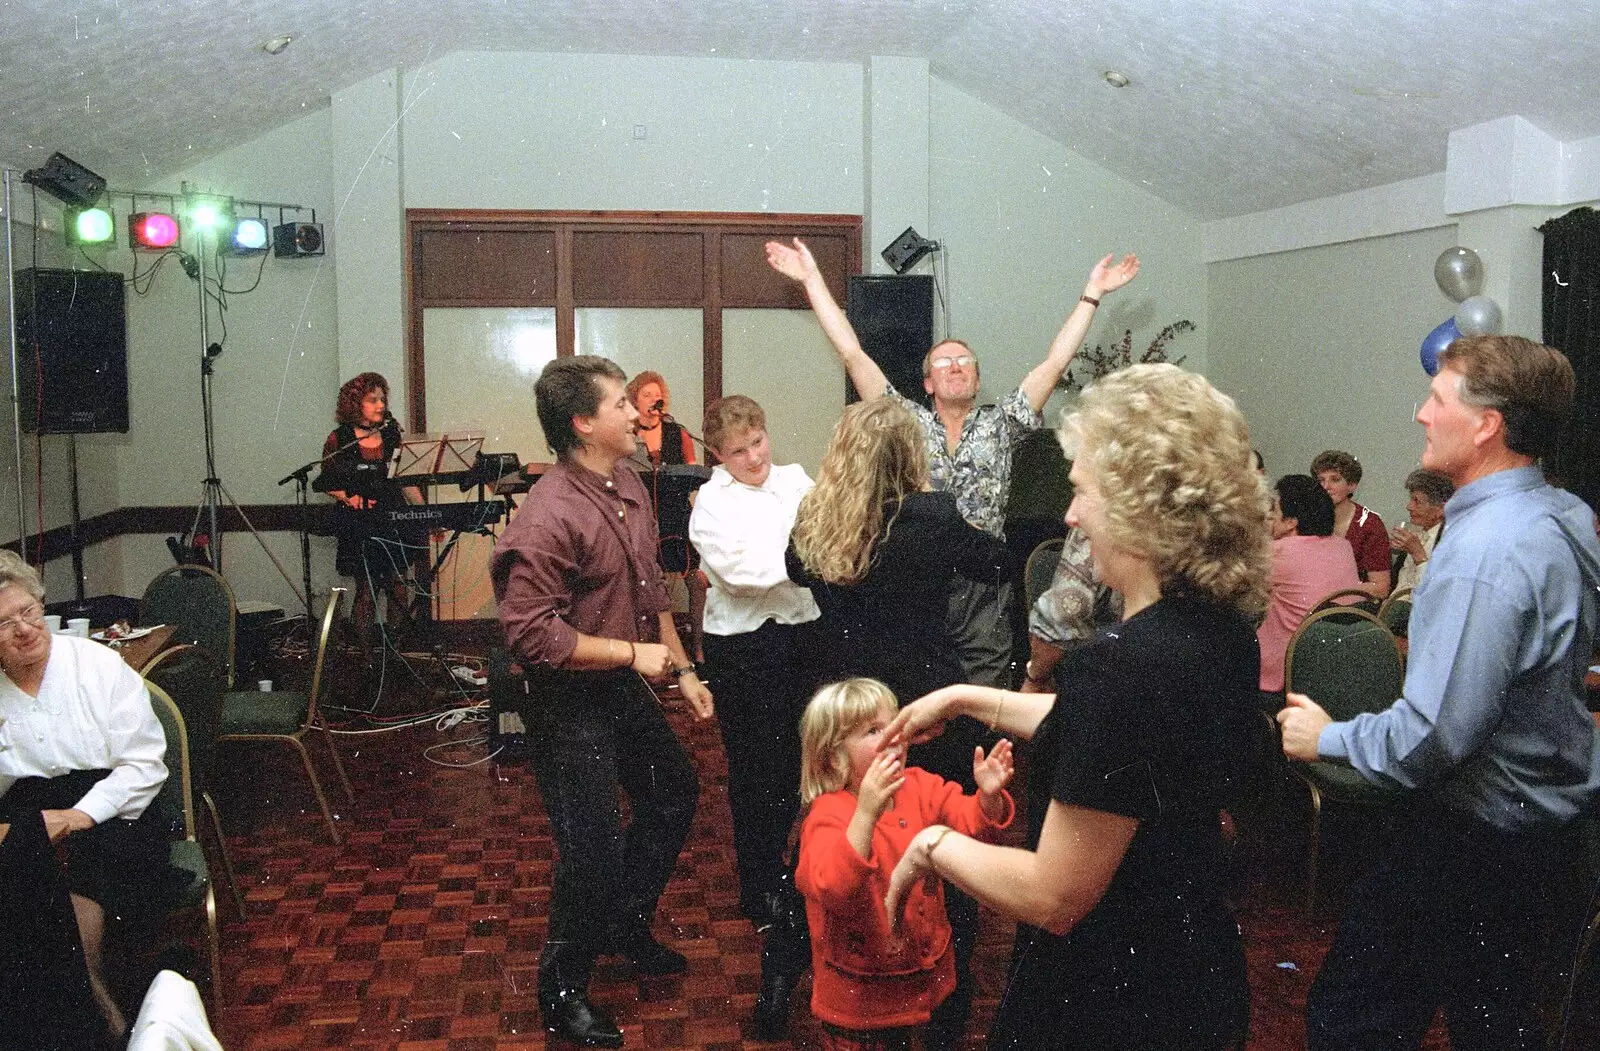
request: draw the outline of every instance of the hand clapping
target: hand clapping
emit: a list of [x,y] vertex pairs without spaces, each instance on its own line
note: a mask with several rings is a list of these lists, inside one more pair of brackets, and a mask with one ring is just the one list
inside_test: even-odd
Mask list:
[[1014,774],[1013,747],[1008,739],[1000,739],[986,757],[982,746],[976,746],[974,751],[973,772],[979,796],[986,798],[997,796],[1010,782]]

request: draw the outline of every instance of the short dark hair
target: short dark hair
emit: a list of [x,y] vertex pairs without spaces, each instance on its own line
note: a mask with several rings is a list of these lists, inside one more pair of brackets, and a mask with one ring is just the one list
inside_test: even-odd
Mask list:
[[1559,351],[1516,335],[1486,335],[1457,338],[1439,356],[1440,368],[1449,367],[1463,376],[1459,392],[1464,403],[1498,410],[1504,419],[1504,440],[1508,449],[1521,455],[1538,458],[1550,454],[1573,408],[1575,379],[1569,360]]
[[369,371],[357,375],[341,386],[337,396],[335,416],[336,422],[344,426],[363,423],[362,406],[365,397],[374,389],[382,390],[387,401],[390,389],[384,376],[379,373]]
[[1340,450],[1326,450],[1318,455],[1311,463],[1311,475],[1316,478],[1326,471],[1337,471],[1343,480],[1352,485],[1359,485],[1363,473],[1359,461],[1350,453]]
[[1409,492],[1418,493],[1435,506],[1443,506],[1454,494],[1455,486],[1449,477],[1440,472],[1423,468],[1420,468],[1409,473],[1404,482],[1404,488]]
[[1279,478],[1275,484],[1282,516],[1297,520],[1297,532],[1303,536],[1328,536],[1332,534],[1334,523],[1334,509],[1332,499],[1313,476],[1298,474],[1290,474]]
[[575,416],[594,416],[599,408],[601,389],[597,381],[604,376],[622,382],[627,378],[623,370],[607,358],[588,354],[555,358],[544,367],[535,386],[536,410],[549,448],[559,457],[564,457],[581,443],[571,423]]

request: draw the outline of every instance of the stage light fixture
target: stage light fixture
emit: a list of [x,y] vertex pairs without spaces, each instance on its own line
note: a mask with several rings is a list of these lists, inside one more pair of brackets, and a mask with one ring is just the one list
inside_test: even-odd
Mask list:
[[246,217],[236,220],[229,236],[220,243],[220,249],[225,254],[235,256],[245,256],[259,254],[266,251],[269,240],[268,224],[265,219],[258,217]]
[[940,243],[921,237],[913,227],[909,227],[881,252],[881,256],[894,272],[898,275],[904,274],[928,254],[941,248]]
[[322,224],[315,222],[295,222],[281,223],[274,228],[273,235],[274,255],[279,258],[318,256],[325,255],[325,242]]
[[114,219],[110,211],[100,208],[88,208],[68,207],[63,214],[63,229],[67,244],[78,245],[104,244],[113,240],[115,233]]
[[193,198],[188,203],[188,217],[194,228],[202,232],[232,230],[234,223],[231,207],[227,201],[211,198]]
[[23,179],[66,204],[86,208],[95,205],[106,191],[106,179],[60,153],[55,151],[42,167],[25,172]]
[[181,237],[181,227],[176,217],[168,213],[156,212],[141,212],[130,215],[128,227],[130,248],[148,250],[166,250],[175,246]]

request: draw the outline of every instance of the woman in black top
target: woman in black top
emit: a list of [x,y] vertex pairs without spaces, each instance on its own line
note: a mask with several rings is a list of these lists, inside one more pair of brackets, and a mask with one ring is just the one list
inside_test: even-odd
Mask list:
[[[858,676],[880,679],[903,701],[962,680],[962,668],[946,619],[951,585],[958,576],[994,585],[1003,571],[1004,542],[968,524],[958,513],[952,493],[930,491],[926,447],[915,418],[898,403],[883,397],[849,406],[839,421],[819,471],[817,485],[800,504],[787,562],[790,578],[810,588],[822,613],[817,626],[823,643],[816,660],[820,683]],[[962,893],[946,895],[946,910],[954,933],[958,987],[935,1012],[924,1037],[929,1049],[955,1046],[964,1029],[972,992],[969,963],[977,931],[977,903]],[[912,748],[907,761],[975,791],[972,775],[974,746],[992,747],[994,739],[978,722],[962,717],[943,736]]]
[[1247,1029],[1248,989],[1238,928],[1222,897],[1219,813],[1240,785],[1259,717],[1254,710],[1259,656],[1249,616],[1265,607],[1269,563],[1266,486],[1251,468],[1247,428],[1233,403],[1202,378],[1169,365],[1138,365],[1114,374],[1086,391],[1079,412],[1064,427],[1063,442],[1077,446],[1071,477],[1077,489],[1066,522],[1083,530],[1102,578],[1125,600],[1124,619],[1066,656],[1056,670],[1057,694],[1023,694],[965,685],[938,691],[904,708],[884,737],[924,737],[959,715],[976,715],[1007,736],[1030,740],[1030,838],[1026,849],[989,846],[937,827],[918,834],[894,873],[888,905],[895,916],[912,881],[933,871],[1019,923],[1011,975],[988,1041],[989,1048],[1216,1049],[1241,1046]]
[[389,386],[380,373],[365,372],[349,380],[340,389],[336,403],[336,428],[325,441],[322,471],[314,487],[331,495],[340,506],[334,531],[338,541],[336,568],[341,575],[356,579],[352,619],[363,639],[374,619],[376,590],[388,591],[392,602],[404,604],[397,585],[408,560],[398,531],[380,520],[380,512],[406,504],[403,489],[389,477],[389,468],[401,440],[400,428],[388,411]]

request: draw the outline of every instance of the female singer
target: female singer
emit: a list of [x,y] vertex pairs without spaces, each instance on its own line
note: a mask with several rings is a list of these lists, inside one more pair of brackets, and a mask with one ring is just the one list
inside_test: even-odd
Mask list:
[[665,417],[669,411],[670,395],[666,382],[659,372],[645,370],[634,376],[626,386],[626,394],[639,414],[637,434],[651,465],[695,464],[693,441],[686,431],[672,419]]

